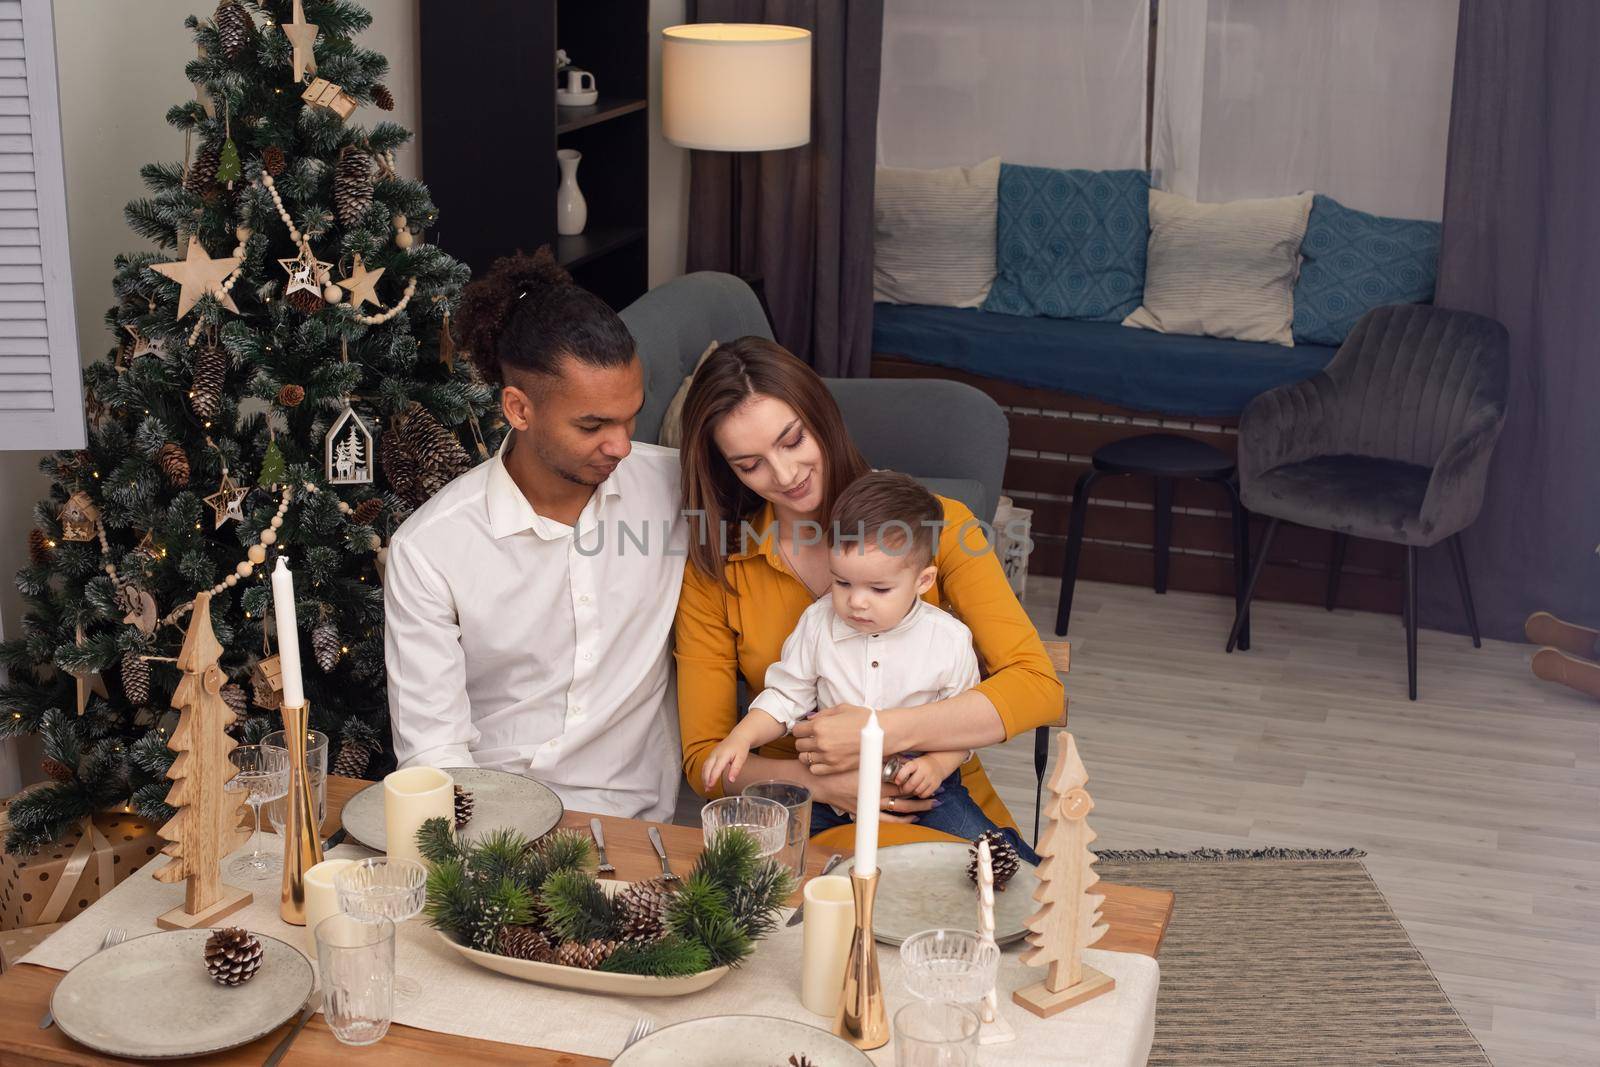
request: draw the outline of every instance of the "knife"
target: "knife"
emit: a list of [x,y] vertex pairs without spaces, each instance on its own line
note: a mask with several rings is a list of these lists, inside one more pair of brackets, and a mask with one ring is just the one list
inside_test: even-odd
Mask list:
[[276,1067],[282,1060],[301,1031],[314,1015],[319,1005],[320,997],[313,994],[294,1026],[278,1044],[265,1062],[263,1067]]
[[[828,874],[844,860],[841,854],[833,854],[829,858],[820,872],[818,877]],[[803,922],[803,915],[804,899],[786,923],[786,927],[793,927]]]

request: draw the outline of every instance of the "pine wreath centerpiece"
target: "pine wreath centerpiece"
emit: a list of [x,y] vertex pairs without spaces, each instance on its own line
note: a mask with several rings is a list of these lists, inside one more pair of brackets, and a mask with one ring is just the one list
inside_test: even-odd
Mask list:
[[975,885],[978,879],[978,845],[985,840],[989,843],[995,891],[1004,891],[1007,884],[1020,868],[1021,860],[1016,850],[1004,834],[996,830],[990,830],[983,833],[969,845],[969,862],[967,873]]
[[741,963],[776,925],[780,907],[795,887],[794,877],[782,863],[762,858],[755,838],[741,831],[725,831],[704,849],[693,870],[676,891],[659,880],[632,884],[612,896],[596,880],[591,841],[575,831],[558,830],[534,842],[512,830],[497,830],[474,842],[461,839],[443,817],[427,821],[417,835],[420,851],[430,865],[425,913],[430,924],[458,942],[482,951],[580,968],[656,977],[677,977]]
[[260,940],[247,929],[239,927],[228,927],[212,930],[205,943],[204,958],[207,972],[219,985],[238,986],[251,979],[260,968],[263,949]]

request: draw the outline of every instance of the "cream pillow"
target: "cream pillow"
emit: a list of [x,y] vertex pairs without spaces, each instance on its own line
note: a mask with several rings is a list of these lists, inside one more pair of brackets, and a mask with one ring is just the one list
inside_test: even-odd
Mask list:
[[887,303],[977,307],[984,303],[996,274],[996,231],[1001,160],[997,157],[973,166],[920,169],[881,167],[876,169],[874,199],[874,301]]
[[666,447],[681,448],[683,408],[694,374],[716,348],[720,345],[719,341],[713,340],[698,358],[691,373],[685,377],[669,402],[658,433],[658,444]]
[[1209,204],[1154,189],[1149,191],[1149,237],[1143,304],[1123,320],[1123,325],[1159,331],[1293,345],[1293,292],[1313,194]]

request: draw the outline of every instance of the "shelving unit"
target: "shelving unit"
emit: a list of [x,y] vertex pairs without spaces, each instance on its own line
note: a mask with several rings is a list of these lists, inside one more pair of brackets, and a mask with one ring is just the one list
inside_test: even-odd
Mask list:
[[[440,227],[431,238],[480,274],[498,257],[548,244],[577,281],[619,309],[643,293],[647,285],[648,182],[648,0],[475,0],[470,4],[421,4],[423,174],[441,211]],[[588,225],[581,235],[562,237],[555,232],[555,204],[559,175],[554,152],[567,147],[583,153],[576,179],[588,205]],[[594,105],[573,108],[555,105],[554,55],[563,48],[579,68],[592,72],[602,95]]]

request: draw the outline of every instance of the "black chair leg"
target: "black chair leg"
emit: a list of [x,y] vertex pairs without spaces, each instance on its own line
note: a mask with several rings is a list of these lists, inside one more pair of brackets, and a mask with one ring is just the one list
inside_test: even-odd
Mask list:
[[1226,644],[1226,650],[1229,654],[1234,650],[1248,621],[1249,610],[1254,591],[1268,556],[1271,542],[1279,525],[1280,520],[1274,517],[1269,519],[1263,535],[1263,539],[1253,562],[1248,583],[1244,591],[1243,601],[1236,612],[1236,616]]
[[1057,614],[1055,632],[1057,636],[1065,636],[1068,628],[1084,532],[1089,489],[1099,476],[1099,472],[1090,469],[1081,476],[1074,489],[1069,534],[1061,580],[1062,582]]
[[1033,843],[1036,848],[1039,840],[1041,822],[1043,781],[1048,761],[1050,743],[1049,727],[1042,726],[1035,729],[1034,764],[1036,772],[1036,795]]
[[1154,499],[1154,539],[1155,573],[1154,590],[1158,595],[1167,593],[1169,571],[1172,515],[1173,482],[1171,478],[1156,477]]
[[[1242,612],[1246,605],[1245,594],[1247,582],[1250,571],[1249,516],[1242,503],[1236,478],[1230,477],[1211,479],[1221,485],[1229,495],[1231,510],[1231,528],[1233,544],[1233,562],[1236,608],[1236,614]],[[1250,647],[1249,613],[1245,612],[1245,620],[1236,646],[1239,651],[1248,651]]]
[[1409,698],[1414,702],[1417,698],[1417,575],[1418,553],[1416,547],[1407,545],[1406,550],[1405,573],[1405,619],[1408,671],[1408,684]]
[[1334,532],[1333,541],[1328,573],[1325,606],[1326,610],[1331,612],[1335,609],[1340,582],[1348,545],[1348,534]]
[[1481,648],[1481,638],[1473,601],[1460,533],[1448,538],[1448,544],[1460,591],[1474,647]]

